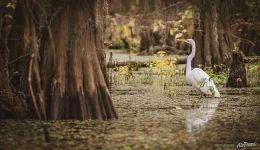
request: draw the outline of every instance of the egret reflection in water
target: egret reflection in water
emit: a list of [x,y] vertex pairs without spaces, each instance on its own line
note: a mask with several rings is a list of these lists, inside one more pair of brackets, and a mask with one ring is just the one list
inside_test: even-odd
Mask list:
[[204,100],[198,104],[200,106],[190,110],[188,110],[185,115],[186,119],[187,131],[190,133],[196,130],[201,128],[202,127],[213,117],[216,110],[219,104],[220,100],[221,99],[216,98],[214,99],[208,99]]

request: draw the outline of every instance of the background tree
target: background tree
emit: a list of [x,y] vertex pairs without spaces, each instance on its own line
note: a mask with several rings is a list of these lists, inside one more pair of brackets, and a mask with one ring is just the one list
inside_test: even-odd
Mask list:
[[231,50],[234,49],[234,44],[238,44],[240,50],[244,52],[245,55],[256,53],[260,53],[257,50],[260,44],[259,37],[259,13],[260,8],[259,1],[255,0],[215,0],[211,1],[203,0],[196,0],[194,1],[189,1],[195,6],[194,21],[194,33],[193,37],[197,42],[197,50],[194,65],[211,66],[222,63],[227,64],[231,64]]
[[7,45],[7,41],[8,35],[10,31],[11,22],[9,22],[13,19],[11,17],[10,19],[11,13],[9,17],[8,13],[9,14],[8,8],[5,7],[7,3],[5,1],[1,1],[0,4],[0,79],[1,77],[0,84],[0,91],[9,91],[10,88],[9,81],[8,63],[9,51]]
[[247,56],[252,55],[259,55],[260,53],[260,23],[259,25],[260,19],[260,1],[256,0],[239,0],[233,2],[233,6],[231,9],[233,15],[231,19],[232,21],[232,29],[233,35],[237,42],[237,44],[239,48],[243,53],[243,54]]
[[25,112],[24,109],[26,105],[23,100],[24,100],[19,93],[15,92],[15,88],[13,86],[11,81],[15,74],[11,72],[11,65],[12,61],[10,61],[10,59],[13,53],[9,46],[9,37],[12,32],[14,20],[14,16],[16,8],[16,0],[2,0],[4,1],[0,1],[0,80],[0,118],[9,117],[19,117],[23,116]]
[[201,64],[203,66],[212,66],[216,64],[223,64],[221,63],[230,64],[230,52],[233,47],[233,42],[231,30],[231,19],[229,10],[230,10],[231,5],[229,0],[214,0],[210,1],[206,0],[196,0],[190,2],[194,5],[196,10],[194,14],[194,33],[193,37],[197,43],[197,49],[195,59],[193,65]]

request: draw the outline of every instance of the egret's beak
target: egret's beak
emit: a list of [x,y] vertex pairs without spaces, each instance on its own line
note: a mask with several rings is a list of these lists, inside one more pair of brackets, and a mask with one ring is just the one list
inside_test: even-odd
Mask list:
[[183,39],[176,39],[176,42],[182,42],[189,43],[185,40]]

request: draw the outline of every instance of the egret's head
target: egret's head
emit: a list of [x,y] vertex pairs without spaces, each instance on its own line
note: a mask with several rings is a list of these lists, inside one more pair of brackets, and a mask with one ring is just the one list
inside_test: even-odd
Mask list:
[[186,42],[192,45],[195,45],[195,41],[192,39],[187,39]]
[[177,39],[177,41],[179,41],[187,43],[195,46],[195,41],[192,39],[185,39],[187,40],[181,39]]
[[191,44],[192,48],[192,53],[188,56],[192,58],[195,56],[195,52],[196,46],[195,41],[192,39],[185,39],[187,40],[181,39],[176,39],[176,41],[179,41],[184,42],[190,44]]

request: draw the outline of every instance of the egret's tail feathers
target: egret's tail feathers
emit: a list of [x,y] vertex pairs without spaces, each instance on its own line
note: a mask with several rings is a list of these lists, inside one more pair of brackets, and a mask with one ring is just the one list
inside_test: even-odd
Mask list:
[[214,97],[219,98],[220,97],[220,93],[219,93],[218,89],[215,88],[214,92],[215,90]]

